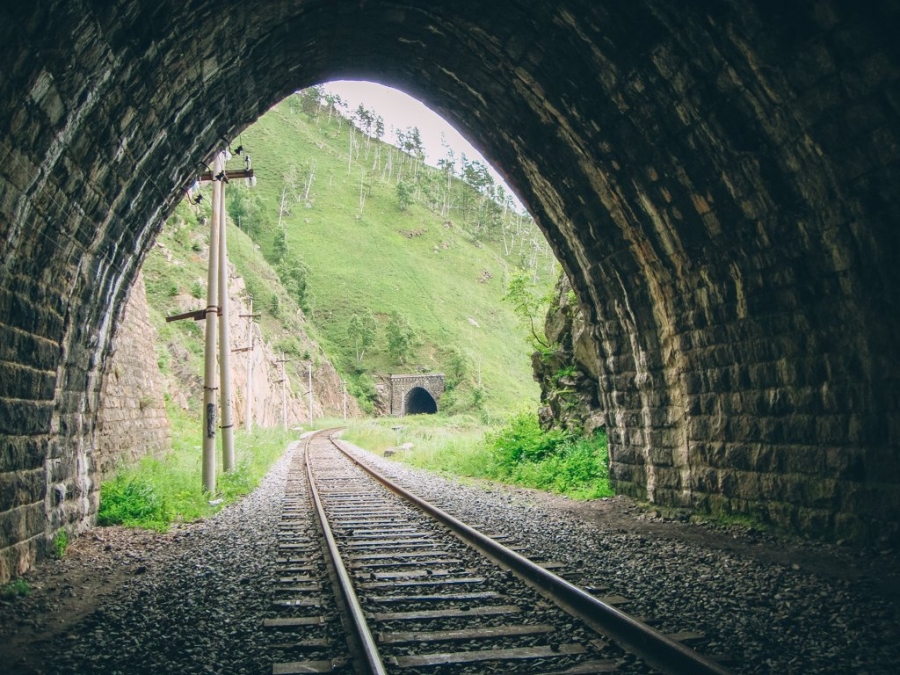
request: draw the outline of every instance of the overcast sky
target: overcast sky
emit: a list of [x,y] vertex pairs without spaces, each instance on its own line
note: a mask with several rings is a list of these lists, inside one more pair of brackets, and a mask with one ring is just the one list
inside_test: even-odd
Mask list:
[[[441,117],[416,99],[396,89],[370,82],[352,81],[333,81],[323,85],[328,92],[339,95],[353,112],[361,102],[368,109],[374,109],[377,114],[383,117],[385,125],[385,140],[395,144],[396,138],[392,129],[406,129],[414,126],[419,128],[428,164],[435,166],[438,160],[447,156],[442,144],[442,136],[453,150],[457,159],[464,153],[469,160],[478,160],[490,166],[487,161],[460,133]],[[491,166],[493,178],[511,194],[513,193]]]

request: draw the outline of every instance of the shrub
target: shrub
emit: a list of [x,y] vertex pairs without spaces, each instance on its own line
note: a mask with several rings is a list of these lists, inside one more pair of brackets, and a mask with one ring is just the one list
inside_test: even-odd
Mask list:
[[15,599],[15,598],[28,596],[31,592],[31,588],[27,581],[20,578],[12,581],[0,587],[0,599]]
[[119,476],[103,485],[97,520],[99,525],[113,525],[118,524],[131,527],[150,524],[155,529],[164,530],[171,519],[170,510],[164,498],[157,493],[152,483],[143,480],[138,476]]
[[568,434],[560,430],[542,431],[535,413],[522,412],[515,415],[506,426],[488,436],[486,440],[493,451],[500,466],[511,470],[521,462],[535,462],[544,459],[569,438]]
[[521,485],[563,493],[582,498],[597,498],[614,494],[609,485],[607,443],[605,432],[601,429],[593,437],[578,437],[569,431],[541,429],[536,416],[530,413],[519,413],[511,419],[505,427],[487,436],[486,441],[491,450],[500,478]]

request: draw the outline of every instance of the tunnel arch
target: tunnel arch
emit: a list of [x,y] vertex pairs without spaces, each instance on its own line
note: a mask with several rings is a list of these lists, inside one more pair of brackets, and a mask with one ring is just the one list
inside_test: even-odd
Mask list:
[[438,405],[431,393],[422,387],[414,387],[405,395],[404,406],[404,415],[425,414],[436,414],[438,411]]
[[129,288],[156,233],[198,170],[199,163],[290,91],[333,78],[371,79],[408,91],[455,124],[501,172],[547,234],[586,315],[586,348],[595,352],[597,395],[606,411],[613,477],[620,490],[661,504],[754,514],[803,531],[858,538],[898,537],[900,363],[898,298],[900,234],[892,224],[899,174],[897,9],[886,1],[861,9],[827,0],[803,3],[725,2],[678,7],[655,0],[565,0],[558,2],[404,0],[265,2],[261,0],[119,0],[100,10],[95,3],[35,1],[0,8],[0,239],[0,422],[3,492],[0,579],[28,566],[59,527],[79,528],[97,509],[97,489],[92,463],[100,373]]

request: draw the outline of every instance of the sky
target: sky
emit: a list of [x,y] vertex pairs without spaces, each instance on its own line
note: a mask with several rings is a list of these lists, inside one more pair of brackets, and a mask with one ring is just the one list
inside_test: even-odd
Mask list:
[[469,160],[478,160],[488,165],[494,178],[508,193],[512,192],[490,163],[452,126],[436,113],[416,99],[403,92],[377,83],[358,81],[334,81],[322,85],[330,93],[340,95],[341,99],[347,103],[350,111],[354,111],[360,103],[383,117],[385,125],[385,141],[397,143],[392,129],[404,129],[415,126],[419,129],[426,155],[426,163],[435,167],[438,160],[447,156],[442,144],[442,136],[458,158],[464,153]]

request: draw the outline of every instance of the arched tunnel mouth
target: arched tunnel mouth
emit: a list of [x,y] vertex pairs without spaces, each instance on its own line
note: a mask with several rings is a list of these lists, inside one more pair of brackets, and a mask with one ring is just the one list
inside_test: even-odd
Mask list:
[[[460,128],[503,174],[545,232],[586,315],[580,354],[593,354],[594,391],[609,430],[611,473],[624,493],[661,504],[757,512],[790,528],[842,537],[898,536],[900,378],[898,229],[894,225],[900,130],[896,101],[874,100],[900,80],[900,59],[889,27],[897,24],[896,10],[852,11],[849,3],[811,2],[783,14],[776,3],[704,3],[678,8],[657,2],[519,2],[500,0],[487,12],[480,3],[354,1],[273,3],[246,0],[238,21],[209,2],[134,1],[129,12],[100,12],[75,2],[51,13],[48,0],[36,0],[2,12],[0,154],[7,159],[0,177],[0,401],[10,412],[0,420],[0,435],[10,438],[4,473],[47,465],[53,479],[21,496],[30,505],[51,504],[14,541],[26,541],[91,518],[97,493],[86,468],[100,371],[128,291],[160,225],[215,150],[284,96],[317,82],[341,78],[377,80],[411,93]],[[57,506],[50,496],[68,482],[80,497]],[[25,543],[14,557],[27,559],[38,544]]]
[[413,387],[407,394],[405,399],[404,412],[405,415],[417,415],[421,414],[432,415],[438,413],[438,406],[433,396],[425,389],[421,387]]

